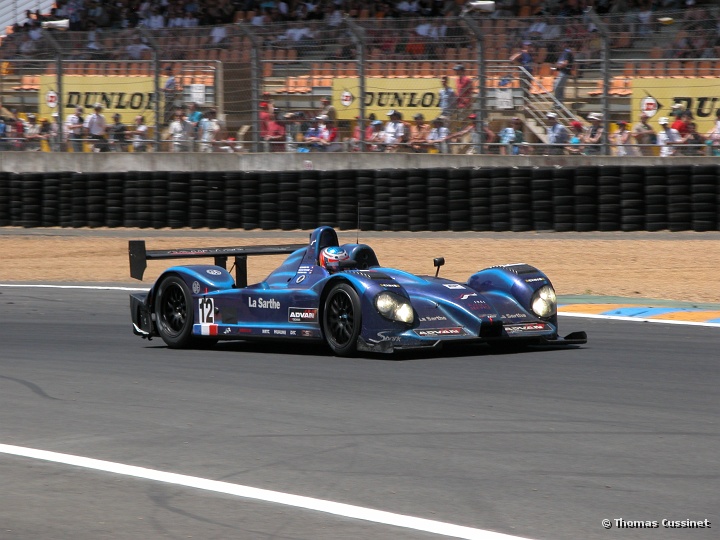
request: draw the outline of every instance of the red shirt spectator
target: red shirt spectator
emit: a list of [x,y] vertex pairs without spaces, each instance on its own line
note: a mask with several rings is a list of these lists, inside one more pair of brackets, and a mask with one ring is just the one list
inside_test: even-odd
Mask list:
[[267,102],[261,102],[259,106],[260,106],[259,120],[260,122],[260,136],[264,139],[268,136],[269,132],[269,123],[273,121],[273,117],[271,113]]
[[457,101],[457,107],[461,110],[470,108],[472,100],[473,87],[472,83],[472,79],[465,75],[465,69],[463,65],[459,64],[453,68],[458,75],[456,87]]
[[689,134],[689,126],[690,118],[688,112],[684,112],[679,116],[678,116],[671,126],[671,128],[677,130],[682,138]]

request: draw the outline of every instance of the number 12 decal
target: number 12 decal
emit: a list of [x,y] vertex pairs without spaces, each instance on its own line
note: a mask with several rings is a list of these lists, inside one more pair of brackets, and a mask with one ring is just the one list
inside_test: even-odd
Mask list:
[[199,300],[199,312],[200,324],[210,324],[214,323],[214,303],[213,299],[209,298],[203,298]]

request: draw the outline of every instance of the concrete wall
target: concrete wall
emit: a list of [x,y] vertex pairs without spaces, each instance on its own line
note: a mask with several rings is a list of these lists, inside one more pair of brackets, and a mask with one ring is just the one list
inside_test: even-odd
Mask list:
[[416,154],[328,153],[263,153],[251,154],[215,153],[211,154],[195,153],[149,153],[145,154],[123,153],[85,154],[24,152],[0,152],[0,172],[26,173],[31,172],[45,173],[59,171],[91,172],[142,171],[294,171],[312,168],[320,170],[395,169],[479,167],[513,167],[615,165],[629,165],[652,166],[713,164],[720,163],[720,157],[695,156],[664,158],[653,157],[641,158],[622,157],[554,156],[504,156]]

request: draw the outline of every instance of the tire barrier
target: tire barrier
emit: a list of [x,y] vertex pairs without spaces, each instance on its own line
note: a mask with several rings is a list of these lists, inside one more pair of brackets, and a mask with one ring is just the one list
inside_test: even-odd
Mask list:
[[550,167],[445,168],[266,172],[154,172],[140,171],[97,173],[0,173],[0,226],[36,227],[183,228],[293,230],[328,225],[344,230],[357,228],[380,231],[557,231],[720,231],[720,165],[608,166]]

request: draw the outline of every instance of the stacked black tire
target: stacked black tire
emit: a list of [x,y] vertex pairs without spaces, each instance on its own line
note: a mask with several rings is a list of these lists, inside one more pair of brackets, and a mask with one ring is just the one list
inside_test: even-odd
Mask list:
[[207,172],[47,173],[0,173],[0,226],[187,228],[203,228],[307,230],[326,224],[345,230],[358,228],[381,231],[579,231],[716,231],[720,226],[718,211],[720,207],[720,166],[712,164],[689,166],[665,165],[647,167],[615,165],[596,167],[478,168],[397,170],[251,172]]

